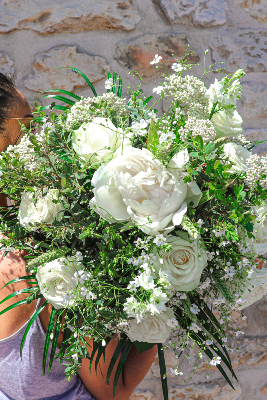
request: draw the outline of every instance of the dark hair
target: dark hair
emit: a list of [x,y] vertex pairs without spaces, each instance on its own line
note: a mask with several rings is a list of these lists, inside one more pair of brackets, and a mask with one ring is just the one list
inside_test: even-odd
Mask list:
[[0,135],[4,133],[3,132],[5,127],[5,118],[8,117],[8,113],[10,109],[13,99],[15,98],[16,90],[11,78],[10,78],[6,75],[0,72]]

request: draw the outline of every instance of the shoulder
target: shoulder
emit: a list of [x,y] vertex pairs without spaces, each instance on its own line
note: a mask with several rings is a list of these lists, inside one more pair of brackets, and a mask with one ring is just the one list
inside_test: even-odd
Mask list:
[[[5,287],[4,286],[10,281],[27,275],[26,267],[26,263],[22,256],[9,252],[4,258],[4,254],[3,250],[0,254],[0,302],[4,300],[6,297],[19,290],[24,289],[30,286],[26,281],[13,283]],[[1,315],[0,316],[0,339],[3,339],[13,334],[30,318],[36,307],[36,301],[30,304],[23,304],[8,311]],[[19,301],[25,299],[28,295],[27,293],[23,293],[13,297],[0,304],[0,312]]]

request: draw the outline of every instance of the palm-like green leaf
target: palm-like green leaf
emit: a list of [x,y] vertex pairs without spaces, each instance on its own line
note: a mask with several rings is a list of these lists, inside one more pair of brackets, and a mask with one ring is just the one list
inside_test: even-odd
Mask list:
[[[71,108],[70,107],[57,105],[55,105],[54,104],[53,109],[55,109],[63,111],[67,111]],[[44,106],[40,107],[40,110],[47,110],[51,108],[51,106],[47,105],[48,106]]]
[[27,275],[29,276],[25,276],[17,278],[14,279],[5,284],[0,290],[13,283],[15,283],[21,281],[28,280],[30,281],[34,279],[34,281],[38,283],[36,279],[36,276],[34,275]]
[[119,340],[113,355],[110,362],[107,373],[107,375],[106,380],[108,386],[109,384],[109,382],[112,371],[117,360],[127,340],[127,336],[126,335],[122,335],[121,339]]
[[143,101],[143,105],[146,105],[152,98],[153,100],[153,96],[150,96]]
[[33,323],[40,313],[45,307],[49,302],[47,300],[40,308],[36,310],[36,311],[31,318],[27,326],[21,341],[20,352],[21,360],[22,358],[22,352],[24,343],[26,339],[27,333],[28,335],[29,330]]
[[158,344],[158,349],[159,363],[161,379],[162,387],[163,392],[164,400],[168,400],[168,388],[166,370],[166,366],[165,362],[164,351],[162,347],[162,344]]
[[49,92],[60,93],[65,94],[69,96],[74,98],[79,101],[80,99],[81,101],[81,97],[71,92],[61,89],[50,89],[40,92],[41,94]]
[[119,361],[115,375],[114,379],[113,388],[113,397],[115,397],[117,386],[119,379],[120,375],[122,371],[128,355],[132,345],[132,342],[129,340],[127,340],[125,344]]
[[93,85],[87,76],[79,70],[73,67],[62,67],[59,69],[64,68],[69,68],[73,70],[83,77],[84,79],[87,83],[91,89],[95,97],[97,97],[97,94]]
[[50,337],[53,331],[54,323],[56,312],[57,311],[53,308],[51,312],[49,321],[48,328],[46,333],[46,337],[43,354],[43,360],[42,365],[43,371],[43,375],[45,375],[45,369],[47,358],[49,347],[51,339]]
[[[63,314],[61,313],[61,315],[58,315],[59,318],[60,319],[55,321],[54,335],[53,337],[51,350],[50,355],[50,359],[48,368],[48,372],[50,372],[53,363],[56,350],[58,341],[58,339],[61,327],[62,317],[63,319]],[[62,311],[58,311],[60,312]]]
[[113,73],[113,84],[112,91],[115,95],[116,85],[117,79],[117,75],[114,71]]
[[40,99],[43,98],[50,98],[58,100],[67,103],[65,104],[74,105],[76,102],[67,98],[63,96],[55,95],[44,95],[46,96],[41,96]]
[[[107,72],[107,75],[108,79],[111,79],[111,74],[108,70]],[[111,89],[107,89],[107,93],[111,92]]]
[[117,96],[120,97],[121,97],[122,93],[122,84],[123,82],[121,76],[119,76],[119,83],[117,92]]
[[21,289],[17,291],[12,293],[2,300],[0,303],[1,304],[10,299],[21,294],[26,293],[32,293],[40,289],[38,287],[34,287],[32,288],[27,288]]

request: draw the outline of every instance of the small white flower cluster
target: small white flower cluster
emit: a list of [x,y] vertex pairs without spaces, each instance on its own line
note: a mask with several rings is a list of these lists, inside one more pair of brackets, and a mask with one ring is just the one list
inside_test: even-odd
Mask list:
[[241,89],[242,91],[241,85],[238,79],[243,75],[241,74],[237,74],[235,79],[229,88],[226,84],[228,78],[226,77],[219,81],[216,78],[214,83],[210,85],[210,86],[206,93],[212,103],[214,104],[218,101],[218,108],[226,108],[229,106],[236,106],[237,99],[241,98]]
[[167,131],[169,132],[157,132],[160,134],[159,138],[159,142],[160,144],[168,142],[172,142],[175,138],[176,140],[176,135],[171,131]]
[[[36,155],[34,151],[33,146],[27,134],[25,134],[21,139],[20,143],[17,145],[12,146],[12,145],[8,146],[6,152],[12,154],[13,152],[14,157],[19,156],[19,160],[25,163],[25,168],[32,172],[36,170],[39,167],[39,163],[40,162],[36,161]],[[35,137],[37,142],[41,147],[45,148],[45,128],[44,130],[46,124],[44,124],[44,127],[41,132],[36,134]],[[52,128],[52,123],[51,126]]]
[[171,67],[175,72],[182,72],[185,68],[182,64],[178,63],[173,63]]
[[[248,186],[253,189],[257,186],[258,180],[260,185],[263,189],[267,189],[267,162],[267,157],[263,156],[262,157],[256,154],[252,154],[246,161],[248,168],[246,171],[246,179],[245,179]],[[266,176],[263,180],[262,175]]]
[[187,115],[195,118],[204,119],[208,118],[209,114],[209,101],[206,95],[206,90],[204,83],[196,77],[187,75],[188,76],[182,77],[175,74],[167,77],[164,83],[164,94],[172,94],[177,101],[181,104],[185,105],[187,110]]
[[147,135],[147,131],[148,123],[143,119],[139,120],[141,121],[133,121],[132,126],[131,124],[131,129],[133,130],[135,134],[141,136],[145,136]]
[[140,256],[136,258],[132,257],[133,258],[128,259],[127,263],[132,265],[137,266],[141,265],[144,269],[145,268],[147,263],[153,264],[157,257],[152,253],[148,254],[143,251]]
[[157,54],[153,57],[155,58],[150,62],[151,65],[158,64],[162,58],[163,57]]
[[206,144],[210,142],[213,142],[216,138],[216,131],[213,125],[209,120],[201,119],[197,119],[194,117],[189,117],[184,127],[179,128],[179,133],[182,141],[187,142],[189,137],[191,136],[195,138],[195,137],[199,135],[203,138],[203,143]]
[[80,124],[90,122],[97,116],[109,117],[108,112],[113,111],[120,117],[127,116],[129,113],[126,107],[126,99],[118,97],[114,93],[110,92],[97,97],[83,98],[72,106],[67,116],[66,125],[66,129],[71,129]]

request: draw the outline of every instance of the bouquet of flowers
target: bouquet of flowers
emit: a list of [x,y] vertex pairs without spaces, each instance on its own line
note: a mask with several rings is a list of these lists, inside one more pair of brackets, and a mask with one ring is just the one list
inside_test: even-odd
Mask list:
[[[241,309],[257,300],[267,292],[266,273],[258,268],[256,257],[262,258],[267,249],[267,157],[252,154],[251,150],[256,144],[246,140],[242,133],[242,119],[236,109],[236,102],[241,96],[240,78],[244,76],[243,70],[239,70],[206,88],[202,79],[184,73],[193,66],[178,58],[173,65],[173,74],[163,76],[162,84],[152,90],[158,98],[144,97],[140,79],[137,90],[130,87],[122,97],[122,78],[110,73],[105,83],[106,92],[99,97],[89,79],[79,71],[92,89],[93,97],[83,98],[58,88],[46,96],[67,104],[37,107],[35,121],[37,125],[26,131],[18,146],[10,146],[1,156],[1,192],[12,201],[12,205],[1,209],[2,250],[25,249],[28,253],[27,260],[28,276],[19,279],[31,282],[31,287],[14,293],[3,301],[22,292],[29,294],[27,298],[5,309],[2,313],[25,302],[30,302],[43,296],[47,301],[32,317],[22,339],[21,350],[30,326],[49,301],[53,307],[44,346],[43,367],[44,373],[51,341],[49,370],[54,359],[58,336],[64,313],[63,342],[59,354],[69,377],[76,373],[83,358],[95,360],[95,368],[108,343],[116,337],[118,344],[108,369],[107,384],[118,359],[114,383],[114,396],[119,377],[132,344],[142,353],[157,343],[164,399],[168,399],[166,372],[163,345],[169,338],[168,346],[173,347],[177,356],[186,352],[193,342],[198,346],[198,358],[205,357],[217,367],[232,387],[226,368],[236,378],[228,355],[227,332],[232,325],[230,311]],[[165,98],[169,101],[168,110],[161,115],[155,106]],[[90,352],[86,340],[89,336],[95,341]],[[178,363],[171,371],[180,375]],[[157,55],[151,63],[158,64],[161,57]],[[236,335],[241,330],[235,327]]]

